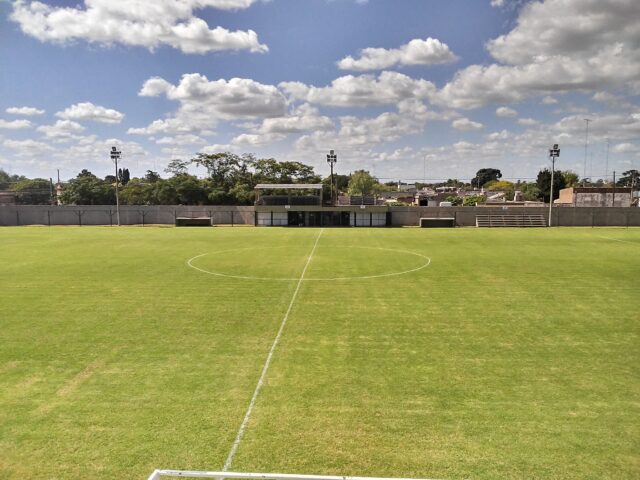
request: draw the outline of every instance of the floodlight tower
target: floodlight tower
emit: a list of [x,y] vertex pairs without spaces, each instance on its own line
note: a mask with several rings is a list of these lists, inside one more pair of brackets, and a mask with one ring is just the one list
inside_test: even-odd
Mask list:
[[327,161],[330,165],[331,171],[331,204],[335,206],[334,195],[334,166],[337,162],[337,155],[336,155],[334,150],[330,150],[329,154],[327,154]]
[[552,169],[551,176],[550,195],[549,215],[548,224],[550,228],[552,225],[552,217],[553,195],[554,180],[555,166],[555,161],[560,155],[560,150],[558,144],[554,144],[552,148],[549,151],[549,155],[552,160]]
[[110,155],[111,160],[115,163],[115,175],[116,203],[117,225],[120,226],[120,219],[119,198],[119,192],[118,185],[119,181],[118,174],[118,161],[121,157],[122,151],[118,150],[116,146],[112,146],[111,150]]

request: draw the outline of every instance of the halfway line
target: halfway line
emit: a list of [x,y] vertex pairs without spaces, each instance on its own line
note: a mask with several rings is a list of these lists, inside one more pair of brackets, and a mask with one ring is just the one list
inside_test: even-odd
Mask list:
[[305,274],[314,254],[320,237],[325,229],[321,229],[316,238],[315,242],[300,276],[287,310],[285,314],[267,357],[260,376],[244,418],[240,426],[235,439],[226,460],[222,471],[228,471],[231,466],[234,457],[244,434],[244,431],[249,420],[256,400],[262,387],[265,378],[275,350],[278,344],[284,328],[298,294],[301,285],[304,279]]

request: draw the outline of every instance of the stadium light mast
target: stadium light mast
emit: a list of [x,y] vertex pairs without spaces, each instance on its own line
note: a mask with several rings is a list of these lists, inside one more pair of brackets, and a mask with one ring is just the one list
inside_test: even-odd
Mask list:
[[550,187],[550,198],[549,213],[548,226],[551,227],[552,225],[552,217],[553,195],[554,179],[555,167],[555,163],[556,159],[560,156],[560,150],[558,144],[554,144],[552,148],[549,151],[549,155],[552,160],[551,184]]
[[327,161],[330,165],[331,171],[331,204],[335,206],[334,195],[334,166],[337,162],[337,155],[336,155],[334,150],[330,150],[329,154],[327,154]]
[[119,181],[118,174],[118,161],[121,157],[122,151],[118,150],[116,146],[112,146],[111,150],[110,155],[111,160],[115,163],[115,178],[116,200],[116,205],[117,225],[120,226],[120,217],[119,198],[119,194],[118,185]]

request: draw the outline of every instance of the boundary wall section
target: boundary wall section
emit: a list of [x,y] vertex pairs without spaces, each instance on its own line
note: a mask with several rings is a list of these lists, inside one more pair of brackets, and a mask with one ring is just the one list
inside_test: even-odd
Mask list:
[[[0,206],[0,226],[41,225],[117,225],[116,206],[73,206],[21,205],[19,206]],[[170,224],[174,226],[176,217],[199,217],[208,216],[212,218],[212,225],[254,225],[254,208],[250,206],[135,206],[127,205],[120,207],[120,225]]]
[[[43,225],[113,225],[117,223],[115,206],[81,206],[15,205],[0,207],[0,226]],[[120,220],[122,225],[135,225],[158,224],[175,225],[175,217],[212,217],[212,225],[254,225],[256,220],[255,210],[253,206],[136,206],[126,205],[120,207]],[[476,223],[476,215],[543,215],[548,221],[549,207],[518,207],[498,206],[496,207],[388,207],[391,217],[391,225],[396,227],[405,226],[419,226],[420,218],[424,217],[437,218],[454,218],[456,227],[474,227]],[[583,227],[614,226],[627,227],[640,225],[640,207],[554,207],[552,211],[552,226],[579,226]]]
[[[498,206],[496,207],[389,207],[392,220],[392,226],[418,226],[421,217],[444,218],[454,218],[457,227],[476,227],[476,215],[542,215],[548,222],[549,212],[549,207],[520,207]],[[552,212],[552,226],[580,226],[585,227],[608,226],[640,226],[640,207],[553,207]]]

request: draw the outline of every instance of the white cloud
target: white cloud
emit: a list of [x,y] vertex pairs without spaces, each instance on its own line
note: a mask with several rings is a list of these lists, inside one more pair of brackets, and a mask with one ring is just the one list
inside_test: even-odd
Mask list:
[[350,75],[340,77],[332,81],[331,85],[324,87],[309,86],[300,82],[284,82],[278,85],[294,99],[301,100],[314,104],[342,107],[356,107],[391,105],[395,105],[406,99],[424,99],[435,93],[436,88],[433,83],[421,79],[417,80],[396,72],[384,71],[378,77],[367,75],[354,76]]
[[210,7],[227,10],[248,8],[256,0],[162,0],[133,2],[125,0],[85,0],[83,7],[55,7],[36,1],[16,0],[9,18],[18,24],[23,32],[42,41],[61,43],[77,40],[109,45],[117,43],[125,45],[145,47],[152,50],[162,45],[167,45],[187,53],[203,53],[225,50],[249,50],[255,52],[265,52],[269,48],[259,43],[257,34],[253,30],[241,31],[230,31],[221,27],[210,29],[206,22],[192,13],[196,9]]
[[196,135],[190,134],[185,134],[183,135],[177,135],[172,137],[166,136],[156,140],[156,144],[167,145],[177,145],[181,146],[188,145],[195,145],[208,143],[203,138]]
[[638,152],[640,151],[640,147],[638,145],[630,143],[622,143],[615,145],[611,150],[615,153],[633,153]]
[[487,43],[487,50],[502,64],[472,65],[463,69],[440,91],[435,99],[437,103],[458,108],[475,108],[491,103],[511,103],[521,101],[531,96],[578,91],[597,91],[609,88],[622,88],[634,91],[640,90],[640,21],[640,3],[636,0],[618,0],[607,2],[596,0],[548,0],[526,4],[521,11],[515,29]]
[[548,105],[553,104],[557,104],[558,102],[559,101],[555,98],[551,96],[546,96],[542,99],[542,103]]
[[285,139],[286,135],[277,133],[263,134],[251,134],[246,133],[236,136],[230,143],[235,146],[253,146],[251,147],[267,145]]
[[18,156],[31,157],[40,155],[52,151],[52,147],[45,143],[33,140],[34,139],[20,140],[16,140],[8,139],[3,141],[3,146],[16,151],[15,155]]
[[43,115],[45,112],[45,110],[41,110],[33,107],[29,107],[23,106],[25,107],[10,107],[5,110],[8,114],[28,116]]
[[75,104],[62,111],[55,114],[59,118],[70,120],[90,120],[102,123],[116,124],[122,121],[124,114],[113,109],[109,109],[102,106],[95,105],[90,102],[85,102],[81,103]]
[[34,125],[30,121],[26,120],[18,120],[8,121],[0,118],[0,129],[5,129],[14,130],[21,129],[30,128]]
[[211,81],[203,75],[195,73],[183,75],[178,85],[174,85],[158,77],[151,78],[145,82],[139,93],[142,96],[164,96],[181,104],[174,117],[156,120],[145,128],[130,128],[127,133],[144,135],[171,134],[210,131],[221,120],[232,120],[280,117],[286,115],[287,101],[283,94],[275,86],[262,84],[250,79],[233,78],[227,81],[223,79]]
[[520,118],[522,119],[518,119],[517,123],[520,125],[527,126],[533,126],[538,124],[540,123],[536,120],[531,118]]
[[454,120],[451,125],[454,128],[461,131],[466,131],[477,130],[483,128],[483,126],[481,123],[475,122],[467,118],[459,118],[461,119]]
[[204,75],[195,73],[183,75],[179,84],[175,86],[159,78],[153,78],[145,82],[140,92],[140,96],[157,96],[164,93],[168,99],[180,101],[183,107],[188,107],[191,111],[205,110],[219,118],[230,119],[280,116],[284,113],[286,105],[286,99],[275,86],[265,85],[250,79],[234,78],[227,80],[222,79],[211,81]]
[[297,133],[312,130],[317,130],[324,131],[333,129],[334,125],[332,120],[328,117],[320,115],[318,109],[307,104],[303,104],[295,109],[291,114],[283,117],[269,118],[265,119],[259,129],[259,132],[265,134],[284,134]]
[[498,117],[515,117],[519,114],[518,113],[517,111],[511,108],[502,106],[496,109],[496,112],[495,112]]
[[359,152],[369,149],[369,147],[395,141],[403,137],[423,131],[428,115],[427,106],[416,100],[406,100],[399,103],[397,112],[386,112],[371,118],[361,118],[354,116],[346,116],[340,117],[340,128],[336,131],[317,131],[299,138],[296,142],[296,150],[303,152],[315,152],[326,149],[328,145],[357,156]]
[[430,37],[424,40],[420,39],[414,39],[396,49],[374,48],[369,48],[363,49],[360,53],[360,58],[355,59],[351,56],[348,56],[336,63],[340,69],[361,71],[385,69],[395,65],[431,65],[455,62],[457,58],[451,51],[447,45],[439,40]]
[[44,133],[45,136],[50,139],[67,140],[84,131],[84,127],[76,122],[69,120],[59,120],[53,125],[44,125],[37,128],[37,131]]

